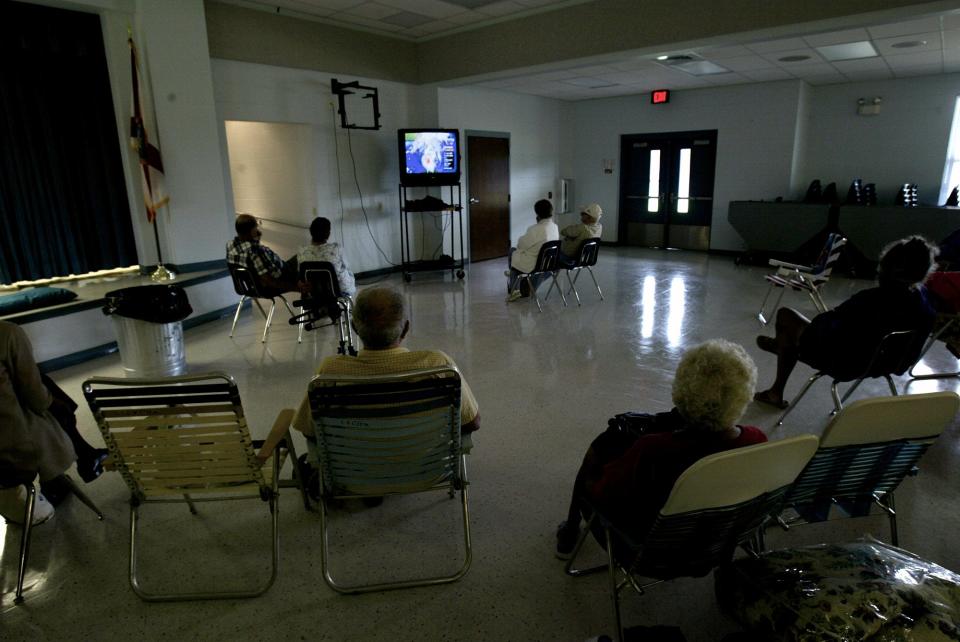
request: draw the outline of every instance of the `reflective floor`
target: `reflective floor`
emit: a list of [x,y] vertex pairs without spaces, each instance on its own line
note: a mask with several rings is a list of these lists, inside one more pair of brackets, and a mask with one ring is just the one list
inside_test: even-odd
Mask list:
[[[463,284],[440,274],[417,274],[408,286],[395,276],[386,280],[405,291],[413,324],[407,346],[442,349],[455,358],[473,388],[481,408],[482,427],[468,462],[474,561],[467,576],[453,585],[350,597],[329,590],[320,575],[318,515],[305,512],[293,490],[281,497],[281,555],[278,580],[266,595],[255,600],[176,604],[145,604],[127,587],[128,495],[119,476],[110,472],[85,488],[108,518],[101,523],[80,503],[68,499],[51,521],[35,530],[25,605],[12,606],[20,528],[0,525],[0,639],[248,639],[411,640],[581,640],[613,628],[604,576],[568,579],[553,554],[555,526],[563,519],[574,474],[587,446],[613,413],[669,410],[672,373],[684,348],[714,336],[741,342],[757,361],[762,386],[773,378],[774,359],[755,347],[756,312],[765,290],[762,267],[736,267],[730,258],[683,252],[603,248],[596,273],[606,300],[601,302],[586,273],[578,283],[583,306],[563,307],[555,292],[539,314],[533,302],[504,303],[503,261],[474,264]],[[254,502],[223,507],[204,505],[194,517],[182,506],[144,508],[141,571],[146,589],[225,589],[259,583],[269,572],[269,519],[265,505]],[[317,362],[336,348],[331,327],[308,334],[301,345],[279,312],[267,345],[259,343],[263,320],[245,310],[233,339],[228,338],[230,317],[187,331],[187,357],[192,371],[224,370],[237,380],[254,437],[264,436],[279,409],[296,405]],[[380,508],[344,507],[333,515],[334,572],[346,579],[384,579],[408,572],[455,569],[459,561],[459,515],[456,503],[441,496],[387,500]],[[960,500],[960,447],[955,425],[926,454],[920,476],[907,480],[897,495],[902,546],[954,570],[960,569]],[[625,623],[680,625],[689,640],[713,641],[737,627],[716,610],[712,578],[675,580],[624,600]],[[828,421],[829,383],[819,382],[784,426],[774,429],[775,411],[752,404],[743,422],[761,426],[772,439],[805,432],[819,433]],[[867,533],[888,538],[886,518],[874,517],[770,532],[769,547],[853,539]],[[92,375],[121,375],[120,359],[115,355],[53,373],[53,377],[81,403],[81,381]],[[827,301],[834,305],[870,283],[836,278],[828,285]],[[900,379],[910,393],[957,388],[957,379],[909,383]],[[937,345],[922,367],[955,369],[956,361]],[[78,413],[82,430],[92,443],[103,444],[86,406]],[[810,301],[788,292],[784,302],[812,315]],[[786,392],[792,395],[811,371],[800,365]],[[866,383],[856,396],[885,394],[885,385]]]

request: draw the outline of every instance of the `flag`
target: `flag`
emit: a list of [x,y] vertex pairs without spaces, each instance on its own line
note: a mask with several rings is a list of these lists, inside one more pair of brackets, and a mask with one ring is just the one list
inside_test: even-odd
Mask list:
[[131,146],[138,153],[142,182],[144,200],[148,222],[154,223],[158,210],[168,204],[170,198],[164,194],[164,182],[163,165],[159,149],[150,142],[144,116],[139,77],[139,62],[136,47],[131,37],[128,41],[131,53],[132,84],[133,96],[133,114],[131,118],[130,130]]

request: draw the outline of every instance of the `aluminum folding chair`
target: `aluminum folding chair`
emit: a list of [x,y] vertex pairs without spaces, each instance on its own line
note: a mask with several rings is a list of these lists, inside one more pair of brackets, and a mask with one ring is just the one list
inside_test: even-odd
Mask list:
[[[666,503],[647,534],[638,539],[626,533],[595,509],[579,538],[571,558],[564,567],[567,574],[576,577],[607,570],[618,641],[624,639],[620,608],[620,592],[629,585],[642,595],[647,588],[663,581],[680,577],[702,577],[718,566],[731,560],[738,546],[745,546],[749,552],[756,553],[756,540],[762,533],[762,526],[771,513],[779,512],[791,485],[817,449],[818,438],[810,434],[727,451],[705,457],[690,466],[676,481]],[[574,563],[594,524],[601,528],[607,555],[607,565],[577,570]]]
[[830,505],[837,505],[851,516],[866,516],[874,503],[888,516],[893,546],[899,545],[894,496],[894,492],[906,476],[918,474],[916,464],[929,447],[954,419],[960,406],[960,397],[951,391],[925,394],[864,399],[852,403],[833,418],[821,437],[820,447],[789,490],[785,506],[794,515],[781,514],[777,520],[786,529],[793,524],[827,520]]
[[[828,310],[821,293],[823,287],[829,280],[833,268],[840,257],[842,248],[848,240],[840,234],[830,233],[816,264],[812,266],[799,265],[770,259],[769,265],[778,269],[776,272],[765,276],[769,286],[757,316],[759,321],[765,325],[773,318],[780,304],[785,291],[789,288],[795,291],[805,291],[820,314]],[[775,286],[781,290],[770,312],[765,314],[766,304]]]
[[[281,410],[272,432],[286,433],[282,447],[274,450],[271,478],[266,479],[251,440],[236,384],[231,377],[219,372],[157,379],[92,378],[83,383],[83,391],[108,448],[113,468],[121,474],[131,493],[129,565],[129,581],[134,592],[145,601],[168,601],[247,598],[263,595],[276,579],[279,556],[278,490],[282,451],[288,451],[294,464],[294,478],[301,491],[305,505],[310,506],[299,480],[294,447],[287,431],[293,416],[293,409]],[[143,589],[137,571],[138,549],[138,517],[142,506],[160,503],[186,503],[193,514],[197,514],[195,502],[231,501],[258,499],[268,505],[272,521],[272,567],[269,580],[254,588],[213,592],[153,593]]]
[[[602,302],[603,294],[592,270],[597,261],[600,241],[597,236],[583,241],[578,249],[577,256],[571,263],[565,263],[562,259],[559,264],[565,271],[566,277],[569,285],[568,294],[572,291],[575,295],[579,307],[582,303],[575,285],[582,269],[586,269],[590,274]],[[546,301],[549,297],[557,280],[553,282],[547,292]],[[575,272],[574,279],[570,279],[570,272]]]
[[540,248],[534,269],[528,273],[520,273],[517,279],[516,287],[520,288],[520,281],[524,279],[538,307],[538,311],[542,312],[542,305],[531,277],[543,274],[549,275],[553,282],[550,291],[556,286],[565,307],[567,306],[567,301],[557,282],[557,275],[560,268],[559,265],[560,241],[547,241]]
[[[279,298],[287,309],[291,317],[296,316],[282,293],[270,293],[260,290],[253,272],[249,269],[228,263],[228,267],[235,290],[241,297],[236,309],[229,337],[233,337],[236,325],[244,302],[248,299],[252,300],[265,318],[265,325],[261,341],[265,343],[271,326],[276,304],[276,299]],[[260,302],[261,299],[269,299],[271,303],[269,314],[264,310]]]
[[[892,396],[898,396],[897,388],[892,379],[892,374],[900,375],[907,371],[919,359],[920,349],[924,339],[918,331],[912,330],[892,331],[882,338],[865,371],[858,376],[850,377],[819,370],[810,377],[779,418],[775,425],[779,427],[816,381],[824,376],[832,377],[831,395],[834,402],[834,409],[830,414],[835,414],[843,409],[843,404],[866,378],[885,378]],[[841,398],[838,391],[839,383],[855,381]]]
[[340,339],[338,353],[353,356],[357,356],[351,323],[352,300],[341,292],[339,283],[334,266],[328,262],[315,261],[299,264],[301,279],[310,286],[310,295],[294,302],[294,306],[301,308],[301,313],[289,320],[290,325],[299,325],[298,342],[302,341],[303,330],[311,331],[317,327],[322,327],[321,321],[328,318],[332,324],[337,325]]
[[[308,395],[314,421],[314,434],[321,480],[320,523],[321,565],[326,583],[339,593],[360,593],[454,582],[467,573],[472,560],[464,455],[462,451],[460,424],[461,381],[457,368],[443,367],[392,375],[358,377],[317,375],[309,384]],[[330,567],[329,524],[325,502],[332,500],[421,493],[432,491],[447,492],[452,499],[459,491],[463,527],[464,559],[459,568],[450,575],[406,579],[377,583],[345,583],[333,577]]]

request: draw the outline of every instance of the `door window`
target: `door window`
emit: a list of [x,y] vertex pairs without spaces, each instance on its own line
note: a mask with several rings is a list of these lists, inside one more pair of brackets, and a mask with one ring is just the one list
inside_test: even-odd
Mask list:
[[650,153],[648,188],[647,212],[659,212],[660,177],[660,149],[653,149]]
[[685,214],[689,212],[689,203],[691,155],[691,148],[681,148],[679,158],[679,175],[677,193],[677,212],[681,214]]

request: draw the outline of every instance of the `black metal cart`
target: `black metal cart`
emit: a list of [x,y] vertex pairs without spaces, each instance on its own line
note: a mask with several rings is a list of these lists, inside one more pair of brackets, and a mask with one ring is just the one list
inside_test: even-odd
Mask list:
[[[463,279],[465,263],[462,212],[462,196],[461,185],[459,184],[440,187],[440,198],[426,194],[427,188],[399,186],[401,246],[402,269],[404,281],[410,283],[413,272],[450,270],[459,279]],[[450,255],[426,259],[413,259],[410,247],[410,213],[436,213],[450,217],[449,227]],[[412,200],[408,198],[411,191],[424,194],[421,198]]]

